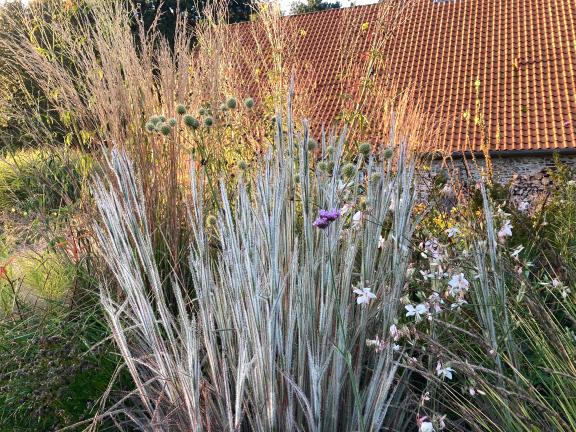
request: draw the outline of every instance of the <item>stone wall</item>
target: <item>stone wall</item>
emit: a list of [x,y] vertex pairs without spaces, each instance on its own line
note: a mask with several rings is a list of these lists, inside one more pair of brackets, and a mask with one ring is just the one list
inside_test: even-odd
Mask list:
[[[553,186],[550,174],[555,168],[554,156],[523,156],[521,157],[495,157],[491,158],[492,163],[493,179],[499,183],[509,185],[511,189],[511,199],[518,203],[535,201]],[[443,169],[449,172],[449,176],[456,176],[465,184],[474,182],[480,178],[479,171],[485,170],[485,159],[477,159],[476,164],[469,160],[466,167],[463,159],[456,159],[446,162],[438,161],[433,163],[427,178],[434,176]],[[576,170],[576,155],[572,156],[561,156],[560,161]]]

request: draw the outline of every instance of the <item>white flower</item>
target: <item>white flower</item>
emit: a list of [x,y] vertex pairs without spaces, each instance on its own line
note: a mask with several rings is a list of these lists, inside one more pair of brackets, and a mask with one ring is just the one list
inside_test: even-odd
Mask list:
[[349,204],[345,204],[340,210],[341,215],[343,216],[347,214],[352,208],[353,207]]
[[498,237],[502,240],[506,237],[511,237],[512,235],[512,230],[513,226],[511,224],[509,220],[506,220],[504,224],[498,233]]
[[481,395],[485,395],[486,393],[484,391],[477,389],[473,387],[469,387],[469,393],[471,396],[475,396],[477,394]]
[[441,267],[439,267],[437,271],[433,271],[427,270],[424,271],[420,270],[420,272],[422,276],[425,281],[429,279],[441,279],[448,276],[447,274],[443,272]]
[[441,306],[444,302],[438,293],[434,292],[428,298],[431,307],[436,313],[440,313],[442,310]]
[[368,304],[371,300],[376,298],[375,294],[371,292],[370,288],[365,288],[359,289],[357,288],[352,291],[359,296],[357,298],[356,300],[357,304]]
[[426,241],[423,246],[424,250],[424,255],[423,253],[424,258],[431,257],[433,261],[437,261],[441,260],[443,255],[441,250],[441,246],[436,238],[432,238]]
[[380,249],[384,247],[385,243],[385,239],[381,236],[380,235],[378,242],[378,248]]
[[557,289],[560,290],[560,294],[564,301],[565,300],[566,300],[571,292],[571,289],[563,284],[559,279],[555,278],[552,281],[552,286]]
[[459,311],[463,305],[467,304],[467,301],[463,299],[458,299],[456,302],[451,304],[451,310],[455,311]]
[[363,219],[363,212],[359,211],[358,211],[353,215],[352,220],[352,227],[355,227],[353,228],[359,227]]
[[399,339],[399,333],[396,325],[394,324],[392,324],[389,329],[390,334],[392,338],[396,341]]
[[460,231],[459,230],[458,228],[454,226],[446,230],[448,237],[454,237],[458,235]]
[[376,336],[376,340],[366,340],[366,346],[375,348],[376,353],[377,352],[381,352],[385,349],[387,345],[385,341]]
[[400,351],[401,348],[400,345],[396,344],[392,344],[392,349],[395,353],[396,352]]
[[419,432],[434,432],[435,430],[432,423],[427,421],[423,422],[422,422],[419,429]]
[[449,367],[442,367],[442,365],[439,361],[437,364],[436,370],[436,374],[442,379],[446,378],[450,380],[453,378],[453,372],[455,372],[453,368]]
[[520,203],[519,202],[518,207],[517,207],[520,212],[524,212],[527,211],[530,206],[528,202],[524,201]]
[[441,431],[442,430],[446,427],[445,421],[446,415],[441,415],[443,416],[437,416],[436,418],[438,425]]
[[426,416],[422,417],[417,417],[417,425],[419,429],[417,430],[420,432],[435,432],[434,426],[433,426],[432,422],[428,421]]
[[422,319],[422,315],[424,315],[428,313],[429,309],[428,305],[424,304],[419,304],[415,307],[411,304],[409,304],[405,306],[406,312],[407,310],[406,317],[409,317],[414,316],[417,323],[418,322]]
[[465,278],[463,273],[459,273],[461,274],[456,274],[452,276],[452,277],[448,283],[450,287],[451,287],[449,291],[450,295],[455,296],[459,294],[464,291],[467,291],[469,287],[469,281]]

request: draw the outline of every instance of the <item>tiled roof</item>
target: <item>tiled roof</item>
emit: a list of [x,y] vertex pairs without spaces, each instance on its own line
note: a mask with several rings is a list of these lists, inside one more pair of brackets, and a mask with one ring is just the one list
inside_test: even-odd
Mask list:
[[[455,0],[444,2],[429,0],[414,0],[383,49],[391,76],[402,86],[415,85],[416,94],[425,109],[442,127],[442,141],[453,151],[471,150],[480,151],[484,142],[491,151],[571,149],[576,147],[576,0]],[[365,55],[379,33],[374,30],[380,4],[293,16],[285,18],[302,36],[294,53],[300,63],[310,65],[316,84],[317,111],[312,117],[313,122],[328,122],[340,116],[337,89],[341,87],[338,68],[342,48],[350,49],[357,56]],[[348,46],[342,44],[343,24],[358,27],[357,36]],[[483,140],[479,127],[473,127],[475,113],[483,113],[489,139]],[[469,120],[465,120],[465,111],[471,112]],[[478,98],[480,109],[475,108]]]

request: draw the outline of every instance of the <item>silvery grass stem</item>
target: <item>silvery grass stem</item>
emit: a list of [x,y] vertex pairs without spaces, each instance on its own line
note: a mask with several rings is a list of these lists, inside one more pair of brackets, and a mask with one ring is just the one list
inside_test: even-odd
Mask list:
[[[252,176],[241,179],[231,194],[224,176],[219,184],[219,211],[214,225],[206,225],[205,178],[192,168],[189,220],[191,234],[189,264],[192,286],[178,286],[176,274],[168,284],[160,282],[146,216],[144,196],[133,166],[125,152],[111,151],[109,162],[111,176],[96,179],[93,190],[102,221],[95,227],[102,251],[120,292],[102,287],[101,300],[120,353],[136,385],[140,403],[138,415],[150,430],[353,431],[378,431],[385,427],[395,430],[394,420],[403,418],[397,405],[406,385],[390,342],[379,352],[366,346],[366,338],[389,338],[388,328],[395,321],[406,279],[413,230],[414,176],[415,164],[404,142],[400,143],[396,160],[358,162],[354,177],[343,182],[340,174],[345,135],[324,135],[321,144],[322,157],[335,161],[332,175],[315,170],[315,155],[307,150],[308,130],[305,121],[300,134],[296,132],[289,109],[287,131],[278,115],[275,142]],[[353,208],[323,230],[312,226],[319,209],[342,208],[347,204]],[[365,305],[358,305],[352,289],[368,287],[378,297]],[[353,221],[352,213],[360,210],[360,198],[364,201],[361,221]],[[176,299],[176,309],[167,305],[167,293]],[[329,145],[336,147],[331,156],[326,150]],[[381,234],[387,241],[378,249]],[[377,172],[377,181],[369,180]]]

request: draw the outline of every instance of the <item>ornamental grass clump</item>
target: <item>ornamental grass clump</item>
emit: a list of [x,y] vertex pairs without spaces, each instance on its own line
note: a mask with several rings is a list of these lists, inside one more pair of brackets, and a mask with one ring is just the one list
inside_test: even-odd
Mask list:
[[[402,143],[394,161],[379,162],[372,157],[358,165],[358,172],[379,172],[383,181],[377,185],[358,178],[342,188],[340,174],[345,135],[326,137],[335,149],[333,176],[316,176],[308,149],[294,144],[308,140],[305,124],[302,137],[297,136],[289,113],[285,125],[277,118],[275,144],[265,157],[251,165],[252,176],[241,176],[230,189],[224,173],[219,181],[218,211],[212,214],[205,174],[192,165],[189,210],[190,237],[188,266],[190,285],[180,284],[178,275],[172,275],[171,284],[163,283],[155,260],[145,200],[132,163],[125,152],[114,150],[109,159],[112,178],[98,178],[93,191],[102,218],[95,232],[116,284],[102,284],[101,300],[116,343],[136,387],[133,400],[111,411],[130,419],[141,428],[162,431],[216,430],[285,431],[351,431],[404,430],[411,417],[403,414],[402,401],[408,390],[408,372],[399,368],[398,356],[389,329],[395,322],[407,274],[413,223],[411,215],[414,198],[413,180],[415,164]],[[314,227],[316,216],[331,223],[327,230]],[[380,339],[377,350],[365,340]],[[389,209],[391,202],[399,203],[392,214]],[[388,242],[379,248],[382,235]]]

